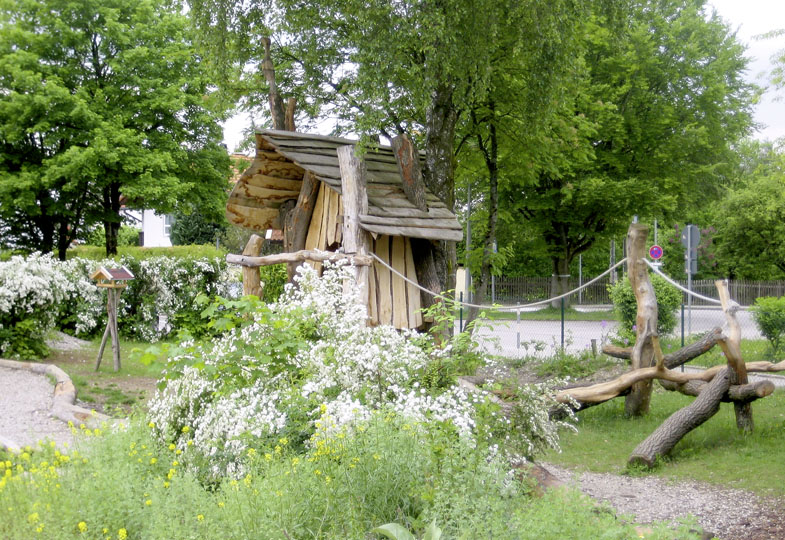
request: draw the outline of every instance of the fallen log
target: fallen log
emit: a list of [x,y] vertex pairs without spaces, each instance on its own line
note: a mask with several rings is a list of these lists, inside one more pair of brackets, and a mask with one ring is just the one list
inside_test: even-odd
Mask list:
[[[664,356],[665,366],[670,369],[680,366],[701,355],[707,352],[717,344],[722,338],[722,328],[716,327],[697,341]],[[630,359],[632,351],[632,347],[621,347],[613,345],[603,345],[602,352],[606,355],[622,359]]]
[[677,411],[661,424],[653,433],[637,446],[630,456],[628,463],[632,465],[642,465],[649,468],[654,466],[658,457],[666,455],[688,433],[712,417],[718,411],[722,398],[728,391],[730,387],[731,369],[724,365],[721,370],[691,404]]
[[365,255],[349,255],[341,253],[327,252],[316,250],[302,250],[294,252],[276,254],[264,256],[255,257],[233,254],[227,254],[226,259],[228,263],[240,265],[246,267],[256,267],[295,262],[315,261],[320,262],[348,259],[358,266],[370,266],[372,263],[372,257]]
[[[775,389],[774,384],[770,381],[760,381],[741,385],[731,385],[728,391],[721,399],[722,402],[737,402],[746,403],[770,395]],[[689,396],[697,397],[709,385],[705,381],[693,380],[686,383],[677,383],[672,381],[660,380],[659,382],[662,387],[670,391],[676,391]]]

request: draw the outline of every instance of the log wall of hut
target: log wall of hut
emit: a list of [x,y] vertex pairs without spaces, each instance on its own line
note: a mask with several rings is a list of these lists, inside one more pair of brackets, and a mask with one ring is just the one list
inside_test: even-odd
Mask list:
[[[423,324],[419,290],[413,285],[405,281],[378,262],[375,262],[370,271],[367,285],[369,293],[369,315],[372,325],[386,324],[401,328],[416,328]],[[317,249],[325,251],[333,251],[340,247],[342,239],[342,224],[339,217],[343,215],[341,196],[323,182],[317,199],[306,240],[306,249]],[[371,241],[371,251],[410,280],[417,282],[410,238],[399,236],[379,235]],[[322,263],[312,262],[312,266],[320,270]]]

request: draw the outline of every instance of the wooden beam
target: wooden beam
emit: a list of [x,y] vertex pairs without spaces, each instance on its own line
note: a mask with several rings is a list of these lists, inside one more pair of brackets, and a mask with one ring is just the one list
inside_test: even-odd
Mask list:
[[[354,146],[347,145],[337,148],[338,162],[341,173],[343,213],[343,247],[346,254],[366,256],[370,250],[370,236],[361,228],[360,216],[368,212],[368,202],[366,188],[366,172],[365,163],[356,155]],[[368,267],[358,265],[355,269],[355,287],[360,287],[360,298],[368,313]]]
[[462,231],[451,229],[435,229],[420,227],[388,226],[384,225],[363,223],[361,228],[373,233],[394,236],[404,236],[414,238],[419,238],[433,240],[460,241],[463,237]]
[[[288,252],[293,252],[305,249],[306,238],[319,190],[320,183],[311,172],[306,171],[303,177],[302,184],[296,203],[293,209],[284,215],[284,249]],[[294,276],[296,269],[296,263],[289,263],[287,271],[290,277]]]
[[427,211],[426,196],[426,191],[421,172],[419,155],[413,143],[405,133],[397,136],[392,139],[392,147],[396,160],[399,173],[401,177],[403,190],[409,200],[414,206],[422,211]]
[[462,231],[462,228],[456,219],[421,218],[409,217],[382,217],[366,214],[360,216],[360,220],[363,225],[370,224],[386,225],[391,226],[416,227],[430,229],[446,229]]
[[[258,267],[243,266],[242,270],[243,280],[243,296],[253,295],[262,298],[263,290]],[[252,234],[247,243],[243,251],[243,255],[247,257],[258,257],[264,243],[264,239],[258,235]]]
[[[741,328],[735,316],[740,307],[737,303],[731,300],[726,280],[718,280],[714,282],[717,288],[726,321],[719,344],[727,360],[728,365],[731,370],[731,384],[745,385],[748,381],[746,367],[741,354]],[[734,405],[737,426],[741,431],[752,432],[754,425],[751,404],[750,402],[743,403],[737,402]]]
[[235,264],[246,267],[256,267],[295,262],[315,261],[313,262],[336,261],[346,259],[350,260],[357,266],[370,266],[372,263],[372,258],[367,255],[335,253],[316,250],[302,250],[296,252],[275,254],[255,257],[233,254],[227,254],[226,259],[228,264]]

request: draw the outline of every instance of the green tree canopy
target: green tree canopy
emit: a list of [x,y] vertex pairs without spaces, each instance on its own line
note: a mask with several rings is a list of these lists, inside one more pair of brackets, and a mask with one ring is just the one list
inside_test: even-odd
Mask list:
[[[80,230],[96,223],[104,223],[107,254],[115,253],[121,206],[170,212],[184,199],[195,204],[218,200],[227,187],[229,159],[220,143],[221,133],[210,97],[210,84],[193,49],[188,24],[178,4],[162,0],[86,0],[78,3],[61,0],[2,0],[0,7],[0,217],[17,245],[48,252],[56,246],[61,257]],[[210,202],[206,210],[213,214],[220,205]]]
[[503,199],[512,212],[518,212],[553,262],[553,274],[568,275],[570,262],[605,235],[622,233],[635,213],[642,218],[676,216],[691,204],[718,199],[734,170],[733,144],[750,131],[752,124],[750,111],[756,90],[742,79],[747,60],[729,27],[713,13],[707,15],[703,0],[669,0],[634,3],[622,32],[611,32],[601,16],[592,17],[585,26],[586,51],[572,88],[564,94],[539,144],[518,155],[520,162],[511,168]]

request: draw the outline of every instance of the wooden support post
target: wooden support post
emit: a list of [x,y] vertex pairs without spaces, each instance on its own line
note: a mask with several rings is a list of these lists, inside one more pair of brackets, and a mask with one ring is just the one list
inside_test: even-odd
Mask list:
[[[740,347],[741,341],[741,329],[735,315],[740,306],[730,299],[727,283],[724,279],[715,282],[726,319],[726,323],[723,328],[722,338],[718,343],[726,357],[728,365],[731,369],[731,384],[738,385],[746,385],[748,381],[746,366],[742,358]],[[737,427],[741,430],[747,432],[752,432],[754,427],[752,411],[752,406],[750,402],[734,402]]]
[[[254,295],[261,299],[263,292],[260,276],[260,272],[258,267],[252,267],[244,266],[242,270],[243,280],[243,296]],[[254,233],[249,239],[243,251],[243,256],[255,257],[259,257],[264,241],[264,239]]]
[[111,337],[111,346],[113,353],[113,363],[114,371],[118,372],[121,368],[120,350],[118,329],[117,322],[117,306],[120,289],[125,286],[113,286],[107,288],[107,324],[99,349],[94,370],[98,371],[101,363],[107,340]]
[[[344,211],[343,230],[343,245],[345,254],[366,256],[370,250],[370,240],[367,232],[360,227],[359,217],[368,213],[368,203],[366,187],[366,169],[365,162],[356,156],[354,146],[348,145],[336,148],[341,175],[343,207]],[[368,282],[369,268],[365,266],[355,266],[355,286],[360,288],[360,299],[368,311]]]
[[[637,303],[636,334],[636,341],[631,353],[631,369],[635,370],[652,366],[655,360],[655,346],[652,338],[657,338],[657,321],[658,315],[656,298],[653,287],[649,278],[648,268],[643,259],[646,253],[646,243],[649,230],[647,226],[640,224],[631,224],[627,235],[628,275]],[[652,389],[652,384],[651,380],[636,382],[625,399],[625,411],[628,416],[638,416],[648,413]]]
[[[319,191],[320,181],[309,171],[305,171],[303,178],[300,192],[294,207],[287,211],[282,219],[284,236],[284,252],[297,252],[305,249],[306,239]],[[291,282],[296,270],[297,263],[290,263],[286,269]]]

